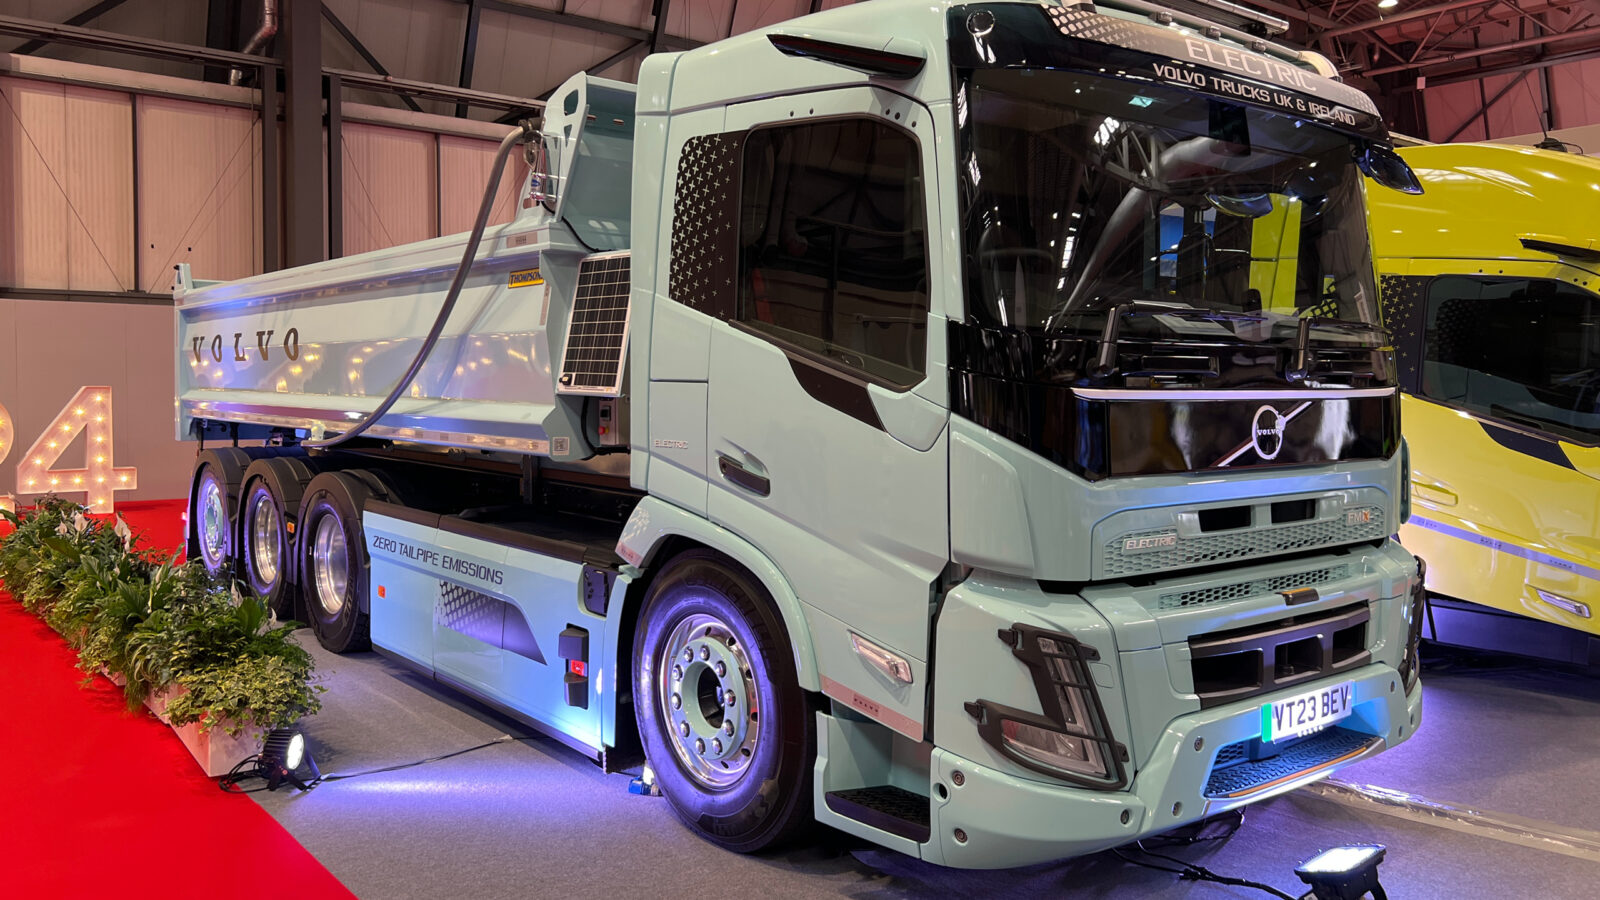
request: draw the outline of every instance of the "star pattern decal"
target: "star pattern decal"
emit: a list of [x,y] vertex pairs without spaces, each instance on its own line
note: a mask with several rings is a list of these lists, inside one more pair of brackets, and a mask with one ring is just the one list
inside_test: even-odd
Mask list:
[[690,138],[684,145],[677,172],[674,199],[668,297],[693,309],[723,318],[730,318],[734,313],[735,279],[738,255],[735,232],[738,215],[738,183],[739,155],[742,144],[739,135],[715,134]]

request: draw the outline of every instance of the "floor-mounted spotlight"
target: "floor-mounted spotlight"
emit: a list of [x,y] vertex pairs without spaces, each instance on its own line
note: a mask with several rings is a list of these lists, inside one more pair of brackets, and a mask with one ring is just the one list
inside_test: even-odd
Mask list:
[[265,779],[269,790],[274,790],[286,782],[302,791],[308,790],[318,782],[322,776],[309,751],[304,734],[295,729],[281,728],[270,731],[264,739],[260,758],[258,774]]
[[1319,900],[1358,900],[1370,893],[1377,900],[1388,900],[1379,882],[1377,870],[1386,853],[1385,845],[1370,844],[1337,847],[1321,852],[1295,869],[1296,875],[1312,889],[1301,899],[1312,898]]

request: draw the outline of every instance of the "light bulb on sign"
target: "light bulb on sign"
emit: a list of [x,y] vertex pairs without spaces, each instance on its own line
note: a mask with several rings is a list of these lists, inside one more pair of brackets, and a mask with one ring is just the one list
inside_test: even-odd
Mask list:
[[[70,483],[67,493],[81,491],[87,493],[91,513],[114,513],[114,491],[135,489],[137,485],[137,470],[131,467],[115,468],[112,451],[114,406],[112,389],[104,386],[91,386],[80,389],[60,411],[28,453],[26,460],[18,466],[18,484],[27,486],[27,493],[36,493],[35,486],[45,483],[54,488]],[[86,453],[84,468],[52,469],[81,431],[96,448]],[[100,404],[91,414],[90,404]],[[64,440],[51,436],[65,434]]]

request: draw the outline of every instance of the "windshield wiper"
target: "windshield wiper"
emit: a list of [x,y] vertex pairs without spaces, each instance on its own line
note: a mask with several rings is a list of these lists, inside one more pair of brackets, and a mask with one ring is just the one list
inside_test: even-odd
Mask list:
[[[1168,305],[1157,301],[1132,301],[1119,304],[1111,309],[1101,335],[1099,354],[1090,374],[1096,378],[1105,378],[1115,373],[1121,322],[1124,317],[1137,314],[1154,316],[1169,315],[1188,319],[1261,322],[1266,320],[1264,316],[1240,312]],[[1047,329],[1047,333],[1052,333],[1060,328],[1059,323]]]

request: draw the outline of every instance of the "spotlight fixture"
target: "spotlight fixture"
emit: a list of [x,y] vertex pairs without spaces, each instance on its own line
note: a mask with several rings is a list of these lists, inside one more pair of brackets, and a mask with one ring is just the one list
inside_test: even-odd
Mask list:
[[1391,9],[1395,7],[1399,4],[1399,0],[1379,0],[1376,6],[1380,9]]
[[304,734],[295,729],[281,728],[270,731],[264,740],[257,774],[266,780],[268,790],[274,790],[286,782],[302,791],[308,790],[321,780],[321,774],[308,750]]
[[1377,868],[1384,858],[1387,848],[1383,845],[1369,844],[1337,847],[1321,852],[1295,869],[1295,874],[1312,889],[1300,900],[1358,900],[1370,892],[1376,900],[1388,900],[1379,882]]

